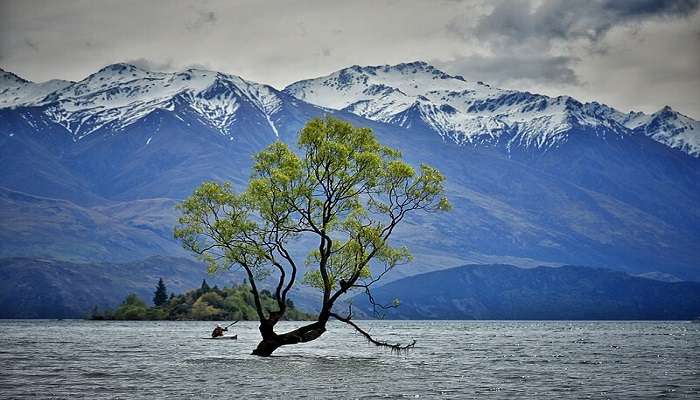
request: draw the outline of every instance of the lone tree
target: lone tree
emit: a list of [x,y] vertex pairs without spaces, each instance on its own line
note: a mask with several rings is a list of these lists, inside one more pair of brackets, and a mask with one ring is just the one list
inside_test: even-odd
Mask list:
[[[344,315],[337,314],[334,305],[352,290],[363,290],[374,304],[369,288],[393,268],[411,258],[408,248],[391,246],[388,239],[410,212],[447,210],[451,207],[444,194],[444,177],[437,169],[421,164],[419,172],[403,161],[399,151],[379,144],[371,129],[354,127],[348,122],[330,117],[310,120],[299,134],[296,153],[287,145],[277,140],[255,156],[255,163],[249,185],[243,193],[234,193],[229,183],[205,182],[179,206],[182,213],[174,236],[206,262],[211,273],[239,265],[247,275],[260,323],[261,341],[251,354],[268,357],[280,346],[312,341],[323,335],[330,317],[349,324],[374,344],[399,350],[414,346],[415,342],[405,346],[376,340],[353,322],[351,309]],[[288,308],[287,296],[297,281],[300,264],[289,244],[302,238],[315,240],[305,259],[306,267],[302,282],[322,291],[322,301],[316,321],[286,333],[275,333],[275,326]],[[277,309],[262,309],[258,284],[265,279],[273,279]]]
[[163,305],[168,301],[167,290],[162,278],[160,278],[157,285],[154,293],[153,302],[156,307],[159,307]]

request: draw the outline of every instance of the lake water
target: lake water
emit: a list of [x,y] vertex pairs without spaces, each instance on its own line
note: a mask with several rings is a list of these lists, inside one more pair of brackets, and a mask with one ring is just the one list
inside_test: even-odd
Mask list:
[[[248,355],[258,342],[257,324],[242,321],[231,330],[240,337],[237,341],[202,340],[214,326],[208,322],[101,322],[79,321],[0,321],[0,398],[238,398],[377,399],[386,398],[455,399],[566,398],[577,399],[700,398],[700,324],[673,322],[526,322],[366,321],[360,322],[379,338],[405,342],[416,339],[417,347],[408,354],[394,354],[369,344],[345,324],[334,323],[320,340],[306,344],[281,348],[269,359]],[[291,329],[300,323],[280,323],[280,329]]]

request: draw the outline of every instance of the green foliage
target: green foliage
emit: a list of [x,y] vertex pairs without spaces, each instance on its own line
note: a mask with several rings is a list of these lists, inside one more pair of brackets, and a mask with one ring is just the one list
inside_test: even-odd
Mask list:
[[162,278],[160,278],[157,285],[154,293],[153,302],[156,307],[159,307],[163,305],[168,301],[167,290]]
[[203,302],[211,306],[218,308],[223,308],[224,301],[223,297],[214,291],[210,291],[203,294],[198,298],[197,302]]
[[[220,289],[216,287],[212,288],[207,286],[178,295],[172,294],[162,306],[150,308],[135,294],[129,294],[125,300],[114,311],[108,310],[101,312],[95,306],[89,319],[95,320],[235,320],[257,320],[253,297],[250,290],[250,286],[242,285]],[[288,300],[288,309],[285,315],[288,320],[311,320],[312,316],[296,309],[292,302]],[[266,309],[274,309],[276,302],[271,296],[268,290],[260,299]]]
[[[277,141],[256,155],[254,169],[247,188],[243,193],[235,193],[229,183],[204,182],[191,196],[178,206],[182,213],[174,236],[207,263],[210,273],[236,265],[243,267],[255,292],[255,283],[274,274],[280,278],[275,296],[278,310],[285,311],[286,292],[296,283],[292,277],[299,267],[286,248],[289,243],[303,235],[315,235],[319,241],[306,256],[307,271],[302,282],[324,292],[324,309],[330,310],[333,301],[355,282],[371,282],[382,276],[372,276],[372,271],[387,271],[412,259],[407,248],[390,246],[389,238],[397,225],[412,211],[446,211],[451,207],[444,194],[444,177],[437,169],[422,164],[418,170],[401,160],[400,152],[379,143],[370,128],[355,127],[345,121],[330,117],[310,120],[299,134],[296,153],[285,143]],[[259,317],[263,319],[262,310],[258,308]]]
[[137,295],[132,293],[128,295],[124,301],[117,309],[114,314],[114,319],[125,320],[143,320],[148,319],[149,309],[143,300],[140,299]]

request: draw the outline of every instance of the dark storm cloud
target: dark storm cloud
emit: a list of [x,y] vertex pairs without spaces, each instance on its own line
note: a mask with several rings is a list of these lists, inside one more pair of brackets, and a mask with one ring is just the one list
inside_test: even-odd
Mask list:
[[492,12],[482,17],[473,32],[481,40],[495,40],[516,43],[534,39],[548,42],[555,40],[585,39],[596,42],[611,29],[617,25],[642,22],[647,19],[668,17],[672,18],[685,17],[695,12],[698,8],[699,0],[615,0],[593,1],[548,0],[534,6],[531,1],[519,0],[498,2]]
[[647,21],[666,19],[670,20],[688,17],[697,11],[700,0],[608,0],[588,1],[546,0],[539,2],[532,0],[502,0],[492,4],[492,9],[476,19],[475,24],[471,16],[455,18],[447,26],[448,31],[455,33],[471,44],[476,43],[485,49],[481,54],[469,54],[454,57],[452,61],[456,68],[467,77],[477,75],[492,79],[496,83],[507,83],[515,81],[577,85],[583,83],[577,72],[576,63],[592,54],[607,55],[608,49],[602,39],[615,27],[635,27]]

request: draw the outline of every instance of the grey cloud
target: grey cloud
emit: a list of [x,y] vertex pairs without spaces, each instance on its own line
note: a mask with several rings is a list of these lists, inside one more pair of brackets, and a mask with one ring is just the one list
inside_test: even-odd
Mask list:
[[152,71],[166,72],[181,71],[189,69],[202,69],[209,70],[213,69],[211,65],[204,63],[192,63],[183,65],[176,63],[171,59],[168,59],[163,61],[146,59],[147,58],[139,58],[125,61],[127,63],[143,69],[145,70]]
[[37,52],[39,51],[39,43],[29,38],[25,38],[24,41],[25,45],[34,51]]
[[210,70],[215,70],[215,69],[211,64],[207,63],[189,63],[191,64],[187,64],[180,68],[176,68],[179,70],[195,69]]
[[144,58],[135,59],[124,61],[127,63],[135,66],[142,69],[152,71],[172,71],[174,68],[172,60],[168,60],[163,62],[155,61]]
[[587,100],[607,101],[620,108],[653,111],[667,103],[687,114],[700,115],[697,93],[700,89],[698,38],[700,23],[699,0],[638,1],[584,0],[444,0],[427,2],[423,0],[361,0],[341,2],[322,0],[268,2],[253,0],[208,0],[202,3],[183,0],[122,0],[118,2],[71,0],[0,1],[0,66],[37,82],[55,78],[79,80],[107,64],[126,60],[150,70],[180,71],[192,67],[222,71],[280,88],[296,80],[324,75],[350,65],[392,64],[420,59],[431,60],[447,72],[500,85],[554,95],[569,94]]
[[212,11],[203,11],[199,12],[200,17],[199,20],[203,23],[215,23],[217,19],[215,13]]
[[603,2],[603,8],[623,17],[632,18],[643,18],[653,16],[664,16],[679,17],[686,16],[694,12],[698,9],[698,0],[608,0]]
[[541,56],[520,56],[512,55],[483,56],[477,55],[466,56],[447,62],[433,61],[433,63],[449,69],[458,71],[468,80],[481,80],[501,85],[516,81],[545,81],[555,84],[580,84],[579,80],[573,69],[573,65],[578,59],[574,57],[559,56],[555,57]]
[[308,35],[308,31],[304,22],[300,21],[298,21],[296,25],[298,29],[299,33],[299,35],[303,37]]
[[590,1],[547,0],[537,5],[525,0],[500,1],[490,13],[480,18],[473,32],[481,40],[515,43],[531,40],[541,40],[547,42],[559,39],[567,40],[583,38],[592,41],[597,41],[611,29],[618,25],[639,23],[649,19],[669,17],[670,18],[686,17],[697,11],[699,0],[612,0]]
[[459,36],[465,43],[482,47],[485,51],[458,56],[452,65],[454,69],[465,75],[481,76],[496,83],[521,80],[540,84],[549,82],[579,85],[583,82],[576,69],[577,62],[588,57],[608,57],[609,48],[604,38],[614,28],[620,26],[630,27],[631,39],[642,23],[648,21],[689,17],[697,12],[700,0],[604,0],[582,1],[556,0],[500,0],[487,12],[474,20],[471,16],[453,19],[447,26],[447,31]]
[[208,11],[200,10],[196,12],[197,16],[194,21],[187,25],[187,29],[191,31],[199,30],[208,25],[217,23],[217,17],[214,11]]

